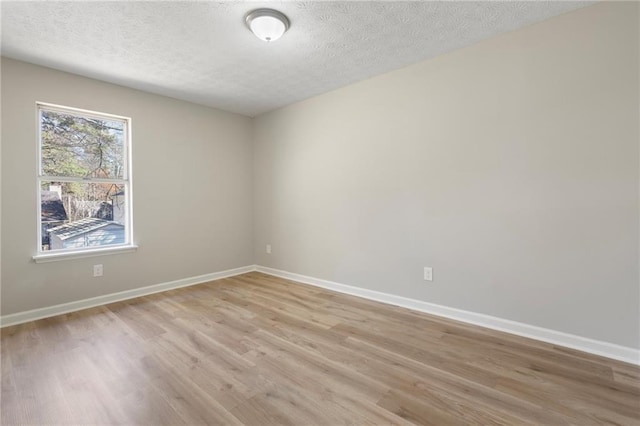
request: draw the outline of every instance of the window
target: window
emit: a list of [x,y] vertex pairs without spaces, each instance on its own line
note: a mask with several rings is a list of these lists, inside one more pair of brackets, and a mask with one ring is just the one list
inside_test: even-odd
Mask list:
[[35,258],[56,254],[87,252],[108,248],[121,248],[132,247],[130,159],[130,119],[111,115],[40,103],[37,106],[39,123],[37,188],[38,192],[38,254]]

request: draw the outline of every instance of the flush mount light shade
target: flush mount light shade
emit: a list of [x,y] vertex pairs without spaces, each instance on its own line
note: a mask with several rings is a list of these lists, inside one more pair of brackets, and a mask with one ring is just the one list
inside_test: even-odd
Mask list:
[[258,9],[247,14],[245,21],[250,30],[260,39],[269,42],[279,39],[289,28],[289,20],[283,13],[270,9]]

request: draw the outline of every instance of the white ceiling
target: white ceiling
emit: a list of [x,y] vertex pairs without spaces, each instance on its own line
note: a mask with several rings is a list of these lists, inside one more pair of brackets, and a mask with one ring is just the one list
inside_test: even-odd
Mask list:
[[[1,6],[2,28],[2,55],[147,91],[247,115],[253,116],[395,69],[415,63],[501,33],[517,29],[586,5],[591,2],[550,1],[476,2],[340,1],[315,1],[136,1],[114,2],[3,1]],[[279,41],[268,44],[256,38],[245,28],[243,18],[250,10],[265,6],[278,9],[289,17],[292,27]]]

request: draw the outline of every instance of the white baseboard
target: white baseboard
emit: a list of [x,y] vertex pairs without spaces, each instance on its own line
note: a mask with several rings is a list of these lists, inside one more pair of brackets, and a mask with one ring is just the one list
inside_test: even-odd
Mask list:
[[640,350],[544,328],[486,315],[444,306],[409,298],[352,286],[280,270],[257,265],[242,267],[168,282],[72,302],[6,315],[0,317],[0,327],[13,325],[54,316],[142,296],[216,280],[255,271],[335,291],[443,317],[550,343],[634,364],[640,366]]
[[640,350],[544,328],[495,317],[408,298],[338,283],[262,266],[256,265],[255,270],[267,274],[315,286],[380,302],[452,319],[549,343],[633,364],[640,365]]
[[8,315],[0,316],[0,327],[8,326],[68,313],[106,304],[125,300],[178,288],[190,286],[246,273],[255,270],[255,265],[242,267],[168,282],[91,298],[17,313]]

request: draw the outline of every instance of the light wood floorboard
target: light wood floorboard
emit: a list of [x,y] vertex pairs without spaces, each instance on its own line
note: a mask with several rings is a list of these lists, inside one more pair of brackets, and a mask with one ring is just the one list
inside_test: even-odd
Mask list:
[[274,425],[405,424],[438,425],[457,424],[640,425],[640,367],[520,337],[333,292],[254,272],[239,276],[1,329],[1,424],[183,424]]

